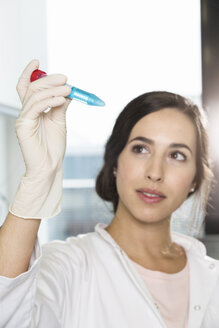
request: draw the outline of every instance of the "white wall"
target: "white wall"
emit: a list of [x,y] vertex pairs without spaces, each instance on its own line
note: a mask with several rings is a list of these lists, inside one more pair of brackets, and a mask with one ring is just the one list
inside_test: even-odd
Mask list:
[[4,0],[0,2],[0,40],[1,44],[0,59],[0,91],[0,103],[1,103],[20,108],[20,103],[16,91],[17,79],[26,65],[32,58],[39,58],[45,68],[47,67],[47,47],[46,24],[46,0]]
[[7,154],[8,144],[6,134],[6,118],[1,115],[0,116],[0,159],[1,157],[0,165],[1,169],[0,170],[0,224],[1,224],[7,213],[7,202],[5,201],[5,197],[7,200],[8,196],[8,180],[7,159]]
[[95,148],[101,150],[112,129],[115,120],[118,114],[131,99],[145,92],[157,90],[163,90],[175,92],[194,99],[201,96],[201,46],[200,23],[200,0],[101,0],[47,0],[48,8],[47,12],[48,20],[48,72],[64,72],[68,77],[70,83],[80,88],[94,93],[106,102],[106,108],[91,108],[77,102],[72,102],[67,112],[68,136],[68,142],[67,153],[95,151]]
[[[11,106],[20,109],[21,105],[16,90],[17,81],[26,64],[33,58],[38,58],[46,70],[47,66],[47,44],[46,21],[46,1],[42,0],[4,0],[0,2],[0,42],[1,46],[0,57],[0,104]],[[15,193],[21,176],[24,172],[24,165],[14,129],[15,118],[8,118],[0,115],[0,155],[1,159],[0,164],[0,191],[8,197],[8,201],[11,201]],[[0,212],[0,222],[2,219],[2,215]],[[7,107],[4,108],[7,112]]]
[[1,165],[0,176],[0,193],[2,193],[7,196],[8,195],[7,180],[8,179],[7,172],[7,154],[8,144],[6,136],[6,118],[1,115],[0,116],[0,150],[1,162],[0,160]]

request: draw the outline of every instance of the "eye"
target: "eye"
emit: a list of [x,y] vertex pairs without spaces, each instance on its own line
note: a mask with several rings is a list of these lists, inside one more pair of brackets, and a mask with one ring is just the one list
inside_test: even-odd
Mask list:
[[136,145],[132,147],[132,151],[136,153],[143,154],[147,153],[147,150],[146,146],[142,145]]
[[171,154],[172,158],[176,159],[178,161],[185,161],[187,158],[187,156],[180,152],[176,151],[177,152],[174,152]]

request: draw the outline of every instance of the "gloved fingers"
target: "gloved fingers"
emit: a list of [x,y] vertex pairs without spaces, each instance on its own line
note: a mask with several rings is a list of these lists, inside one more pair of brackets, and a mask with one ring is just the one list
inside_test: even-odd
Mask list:
[[57,107],[53,107],[48,113],[49,118],[53,121],[57,121],[61,122],[65,121],[66,117],[66,111],[68,107],[72,100],[73,99],[66,98],[66,102],[62,105]]
[[17,84],[16,89],[20,98],[21,102],[23,103],[24,98],[26,94],[28,88],[31,83],[30,80],[31,75],[34,70],[38,69],[40,64],[38,59],[33,59],[25,68],[20,77]]
[[54,88],[42,90],[34,93],[27,99],[23,106],[22,112],[21,115],[24,116],[26,112],[27,112],[31,109],[34,104],[43,100],[49,98],[57,96],[61,96],[65,97],[69,95],[71,91],[71,89],[69,86],[63,85],[65,86],[59,86]]
[[36,120],[40,115],[43,112],[47,109],[51,107],[55,107],[63,105],[66,101],[65,97],[59,96],[55,97],[51,97],[43,100],[36,103],[26,112],[25,111],[25,115],[22,115],[22,111],[19,117],[22,118],[33,120]]
[[[26,103],[26,102],[32,94],[38,91],[52,88],[53,87],[61,86],[65,85],[67,81],[67,77],[65,75],[61,74],[52,74],[39,79],[31,83],[30,84],[27,91],[25,96],[24,103]],[[70,90],[69,94],[71,92]]]

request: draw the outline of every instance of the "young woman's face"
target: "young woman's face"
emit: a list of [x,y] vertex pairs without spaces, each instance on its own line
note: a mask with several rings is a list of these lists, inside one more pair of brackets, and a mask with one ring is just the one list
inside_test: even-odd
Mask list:
[[[194,185],[194,180],[196,172],[196,130],[191,120],[184,114],[172,108],[166,108],[150,114],[144,117],[136,123],[131,132],[127,143],[125,147],[118,157],[116,179],[117,189],[119,197],[119,202],[117,211],[117,215],[130,215],[136,219],[146,222],[153,222],[165,219],[169,219],[171,215],[183,202],[187,197],[190,190]],[[163,197],[156,196],[159,192],[163,194]]]

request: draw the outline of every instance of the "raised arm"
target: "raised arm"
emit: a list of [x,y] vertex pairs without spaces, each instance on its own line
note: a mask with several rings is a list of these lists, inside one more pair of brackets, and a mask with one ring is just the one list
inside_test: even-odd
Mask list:
[[[70,87],[65,85],[67,79],[64,75],[58,74],[50,75],[30,83],[30,77],[33,71],[39,67],[39,60],[32,60],[25,69],[18,82],[17,89],[22,105],[20,114],[15,124],[15,129],[24,160],[26,169],[18,187],[15,197],[9,208],[9,213],[5,221],[0,230],[0,275],[12,278],[24,272],[28,269],[30,258],[33,250],[41,220],[41,219],[53,217],[59,213],[61,209],[62,189],[62,164],[66,147],[66,110],[71,100],[65,98],[71,91]],[[51,109],[45,113],[44,111],[49,108]]]
[[9,212],[7,217],[3,225],[0,230],[0,275],[6,277],[13,278],[17,276],[23,272],[27,271],[29,264],[30,259],[34,246],[41,220],[37,219],[23,219],[18,217],[14,215]]

